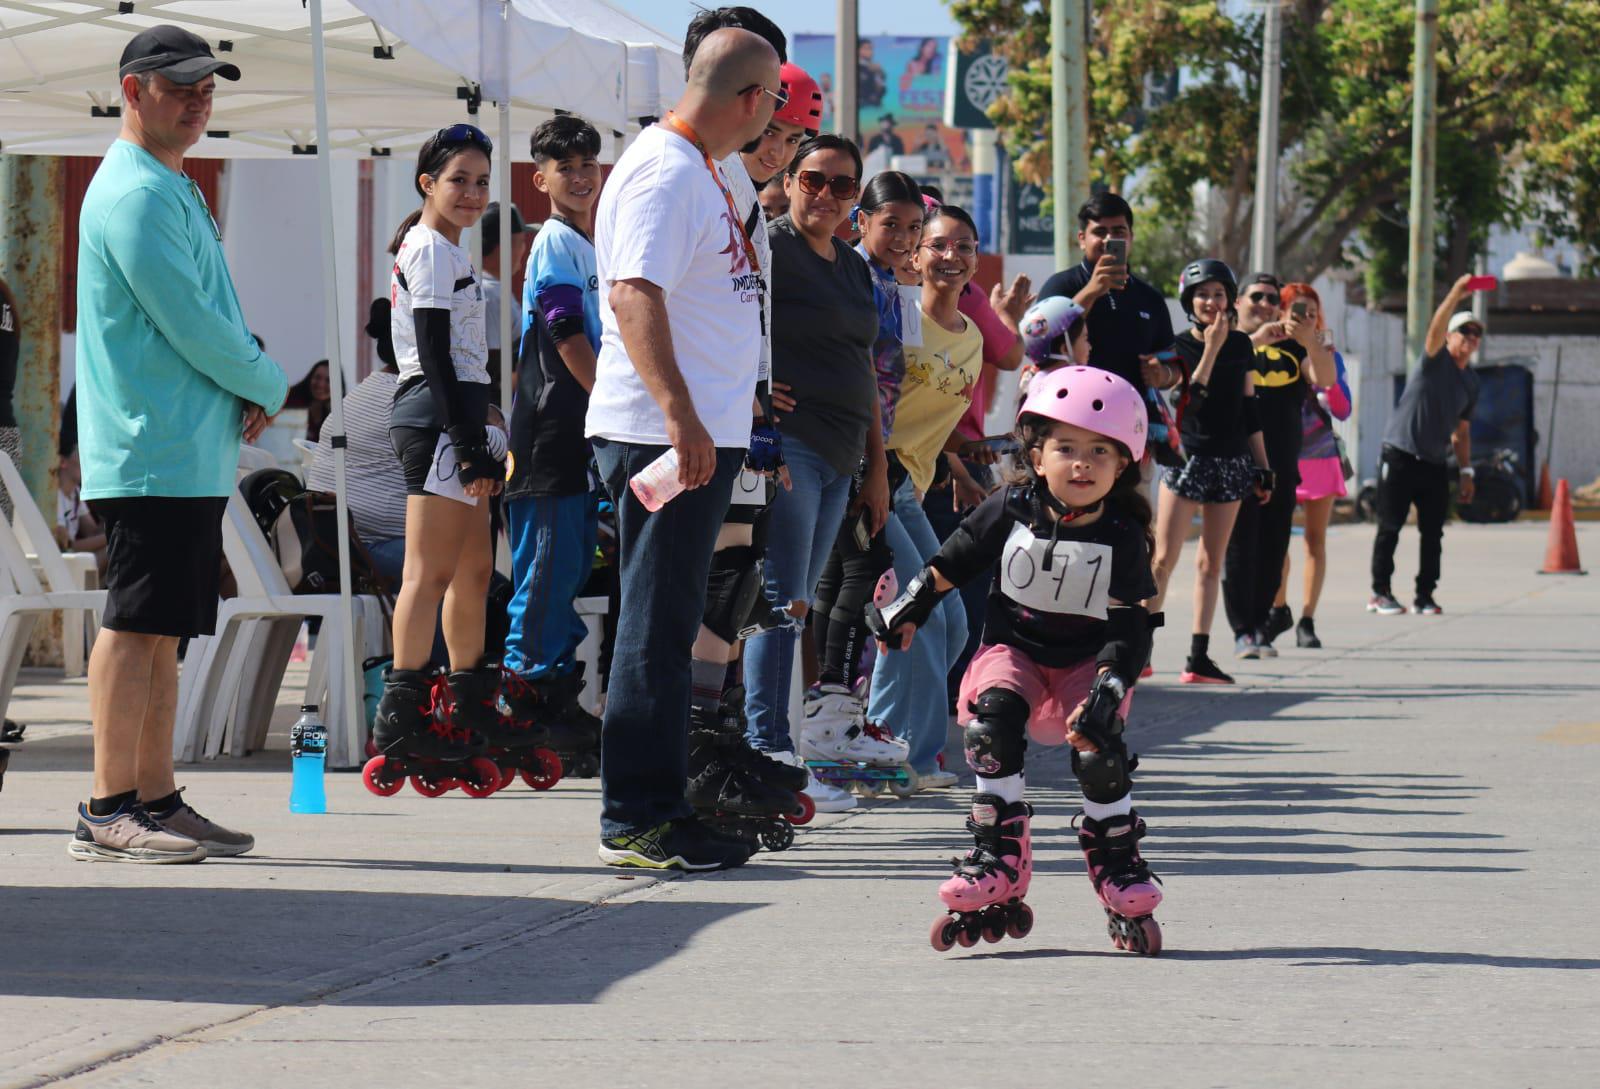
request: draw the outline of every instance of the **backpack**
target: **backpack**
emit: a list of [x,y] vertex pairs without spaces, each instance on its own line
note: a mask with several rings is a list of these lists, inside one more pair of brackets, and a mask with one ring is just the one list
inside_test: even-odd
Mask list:
[[[268,468],[249,473],[239,484],[239,490],[273,553],[289,587],[293,594],[339,593],[340,588],[337,536],[337,505],[332,494],[309,492],[294,474],[282,469]],[[349,528],[352,593],[391,594],[386,580],[377,573],[365,548],[361,544],[352,521]]]

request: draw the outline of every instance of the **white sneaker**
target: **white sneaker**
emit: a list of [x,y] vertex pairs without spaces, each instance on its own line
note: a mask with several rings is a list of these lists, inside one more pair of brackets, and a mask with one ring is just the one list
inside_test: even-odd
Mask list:
[[[808,781],[804,791],[812,800],[817,812],[828,813],[844,812],[856,807],[857,802],[853,794],[817,778],[808,768]],[[797,751],[769,752],[769,757],[794,766],[806,767],[804,758]]]
[[936,769],[927,773],[917,773],[916,778],[917,790],[945,789],[957,786],[960,778],[954,773],[941,769]]

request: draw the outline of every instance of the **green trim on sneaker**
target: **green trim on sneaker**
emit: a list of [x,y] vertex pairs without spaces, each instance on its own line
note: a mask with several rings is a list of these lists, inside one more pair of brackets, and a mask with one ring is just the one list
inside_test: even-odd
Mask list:
[[672,828],[671,822],[666,822],[645,831],[602,838],[598,851],[599,859],[608,866],[661,870],[678,869],[691,872],[709,871],[724,868],[727,863],[721,860],[691,861],[679,853],[669,853],[670,849],[665,841]]

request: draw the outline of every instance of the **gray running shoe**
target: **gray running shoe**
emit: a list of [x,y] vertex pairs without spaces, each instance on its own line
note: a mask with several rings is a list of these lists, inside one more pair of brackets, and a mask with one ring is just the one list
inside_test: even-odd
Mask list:
[[180,788],[180,800],[171,812],[150,815],[167,831],[186,837],[203,845],[209,857],[229,857],[241,855],[251,850],[255,844],[253,836],[225,828],[206,818],[192,807],[182,801]]
[[726,869],[745,864],[753,852],[752,846],[718,836],[695,817],[665,823],[641,832],[604,837],[598,849],[599,861],[612,866],[661,870],[675,869],[693,872]]
[[84,803],[79,805],[77,829],[68,846],[68,854],[76,860],[154,864],[198,862],[207,858],[207,849],[194,839],[167,830],[157,823],[141,803],[133,801],[107,817],[93,817]]

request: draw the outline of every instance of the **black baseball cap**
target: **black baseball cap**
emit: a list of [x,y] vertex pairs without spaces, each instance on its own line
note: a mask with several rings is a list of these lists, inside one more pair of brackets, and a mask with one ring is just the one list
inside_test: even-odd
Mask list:
[[[483,232],[483,248],[485,253],[493,252],[499,242],[499,230],[500,206],[498,202],[492,202],[487,207],[480,221],[480,225]],[[520,233],[536,233],[540,227],[527,224],[516,204],[511,203],[511,231],[513,235]]]
[[118,77],[154,71],[177,85],[191,85],[212,74],[234,81],[240,80],[240,70],[233,64],[215,59],[210,46],[204,39],[180,27],[172,25],[160,25],[141,32],[131,39],[122,53]]

